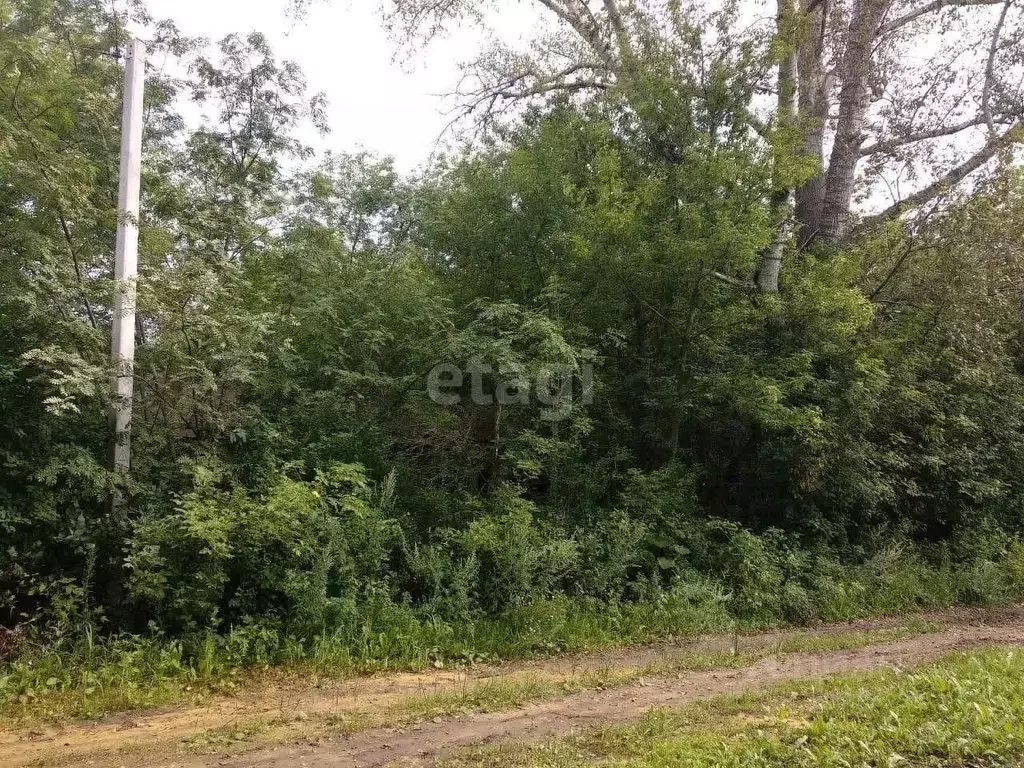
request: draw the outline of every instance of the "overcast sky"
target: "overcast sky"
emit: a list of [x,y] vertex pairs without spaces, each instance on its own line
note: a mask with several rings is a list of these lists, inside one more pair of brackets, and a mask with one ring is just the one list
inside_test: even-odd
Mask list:
[[[315,4],[303,21],[294,22],[285,17],[285,0],[146,0],[154,17],[174,19],[184,34],[216,40],[233,32],[244,34],[254,30],[267,34],[279,59],[290,59],[299,63],[307,75],[311,91],[323,91],[328,98],[331,134],[321,140],[313,131],[305,139],[322,150],[351,151],[362,148],[394,156],[402,170],[410,170],[427,159],[450,118],[442,113],[451,106],[440,95],[452,90],[458,81],[458,61],[469,58],[482,42],[481,31],[473,29],[460,30],[411,60],[405,54],[395,61],[396,45],[386,36],[375,0],[334,0]],[[531,30],[534,19],[526,4],[512,3],[493,21],[506,41],[519,40]]]

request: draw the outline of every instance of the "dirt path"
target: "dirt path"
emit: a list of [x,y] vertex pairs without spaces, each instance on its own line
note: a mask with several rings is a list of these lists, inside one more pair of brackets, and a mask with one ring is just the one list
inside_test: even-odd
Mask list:
[[228,766],[235,768],[298,768],[323,764],[341,768],[374,768],[403,758],[426,763],[462,747],[508,741],[534,741],[598,725],[608,725],[635,720],[651,707],[678,706],[703,697],[740,692],[794,679],[820,677],[838,673],[868,670],[888,665],[909,666],[931,660],[953,650],[986,645],[1024,645],[1024,620],[1012,625],[996,627],[959,627],[937,635],[918,637],[884,645],[837,653],[793,654],[765,660],[739,670],[700,672],[599,692],[590,691],[563,699],[530,705],[514,711],[486,714],[419,726],[418,730],[375,730],[328,742],[275,749],[231,757],[210,757],[160,763],[181,768]]
[[[909,665],[932,659],[954,649],[989,644],[1024,645],[1024,608],[995,611],[955,611],[925,617],[948,625],[942,632],[849,651],[814,654],[796,653],[768,658],[746,668],[690,673],[602,691],[592,691],[533,704],[515,710],[435,720],[405,729],[373,729],[321,740],[258,748],[239,754],[239,744],[228,754],[198,756],[181,749],[182,741],[213,728],[237,726],[261,718],[284,719],[385,712],[420,694],[463,691],[467,686],[487,681],[562,680],[587,672],[636,669],[693,653],[722,651],[732,647],[733,637],[722,637],[496,667],[341,681],[319,689],[270,688],[215,702],[201,709],[135,714],[67,728],[0,734],[0,768],[33,765],[171,766],[178,768],[204,768],[211,766],[290,768],[318,765],[372,768],[403,758],[426,762],[465,745],[540,739],[596,724],[611,724],[635,719],[651,707],[682,704],[697,698],[762,687],[782,681],[892,665]],[[886,628],[903,622],[886,620],[832,626],[805,633],[775,633],[739,638],[743,651],[765,650],[792,636],[825,635]]]

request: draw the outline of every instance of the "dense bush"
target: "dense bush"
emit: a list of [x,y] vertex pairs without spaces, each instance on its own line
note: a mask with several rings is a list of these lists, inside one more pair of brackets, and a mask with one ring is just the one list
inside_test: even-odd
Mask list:
[[[314,167],[296,131],[322,122],[321,100],[308,94],[297,66],[277,62],[260,35],[226,38],[215,57],[166,26],[154,46],[191,64],[186,82],[152,73],[145,173],[132,473],[111,475],[106,423],[112,243],[120,70],[102,51],[125,38],[123,23],[90,1],[20,0],[0,7],[0,134],[0,249],[0,627],[17,627],[37,662],[0,677],[0,698],[20,695],[33,684],[90,687],[92,678],[58,667],[65,652],[103,683],[117,654],[140,654],[147,668],[207,676],[217,667],[311,659],[327,665],[422,664],[487,654],[510,655],[745,625],[848,619],[870,613],[1015,599],[1024,580],[1024,386],[1020,313],[1024,182],[1009,168],[914,231],[896,225],[825,255],[789,248],[781,293],[760,295],[734,275],[751,274],[776,232],[769,205],[781,151],[719,127],[723,107],[704,89],[660,91],[655,67],[641,113],[616,101],[550,103],[411,179],[369,154],[330,157]],[[446,402],[430,395],[431,371],[440,363],[468,371]],[[174,106],[189,96],[214,120],[188,131]],[[536,382],[554,367],[576,377],[572,394]],[[31,126],[19,122],[19,105],[46,102]],[[80,56],[49,33],[59,26]],[[653,134],[648,113],[667,110]],[[487,401],[498,390],[516,402]]]

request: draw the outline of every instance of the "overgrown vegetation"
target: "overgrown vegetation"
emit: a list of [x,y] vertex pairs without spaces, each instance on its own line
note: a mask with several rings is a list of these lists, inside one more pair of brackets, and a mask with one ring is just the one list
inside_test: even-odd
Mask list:
[[770,642],[761,636],[753,643],[744,638],[742,648],[717,651],[673,653],[667,649],[662,659],[642,667],[608,667],[598,670],[584,670],[563,676],[519,672],[474,683],[468,675],[462,684],[447,691],[414,695],[400,701],[388,710],[366,713],[361,711],[331,712],[314,715],[303,712],[275,718],[259,717],[208,730],[189,739],[189,747],[201,751],[227,744],[280,741],[298,736],[308,739],[339,733],[350,734],[372,728],[404,727],[438,718],[512,709],[585,691],[601,691],[643,682],[648,678],[703,670],[743,668],[769,656],[789,653],[848,650],[897,640],[938,630],[941,624],[913,619],[893,628],[844,633],[794,634]]
[[[779,179],[813,174],[780,135],[766,140],[748,131],[740,108],[750,71],[777,63],[772,45],[717,59],[714,73],[672,69],[652,50],[644,74],[592,100],[553,99],[488,132],[484,142],[408,178],[366,153],[315,159],[296,137],[305,124],[323,128],[322,98],[308,93],[297,65],[277,62],[260,34],[222,40],[216,50],[149,19],[153,50],[189,65],[182,79],[152,71],[149,79],[132,473],[115,477],[108,469],[107,386],[120,69],[106,53],[125,41],[123,20],[92,0],[17,0],[0,5],[0,620],[0,695],[0,705],[18,704],[42,692],[81,692],[82,711],[159,702],[163,684],[229,679],[232,668],[300,662],[341,670],[423,666],[641,641],[673,635],[1018,599],[1024,590],[1022,507],[1024,392],[1019,341],[1024,180],[1009,158],[973,191],[921,222],[890,224],[826,252],[788,242],[781,292],[764,296],[725,276],[751,273],[778,234],[771,201]],[[431,398],[431,373],[439,363],[467,370],[462,382]],[[557,386],[528,389],[552,367],[577,376],[572,396]],[[186,127],[181,101],[197,102],[210,121]],[[498,390],[515,402],[480,401]]]
[[[700,650],[688,650],[686,645],[663,644],[659,660],[638,666],[615,662],[600,668],[547,673],[526,667],[505,669],[494,667],[477,681],[470,666],[457,669],[461,680],[442,690],[400,697],[385,709],[367,699],[367,705],[339,706],[336,697],[327,711],[285,711],[279,716],[236,717],[230,724],[195,732],[187,741],[191,747],[201,751],[220,744],[258,741],[279,742],[295,737],[309,738],[386,727],[407,726],[440,717],[511,709],[532,702],[555,699],[588,690],[605,690],[629,685],[646,679],[702,670],[743,668],[769,657],[802,652],[825,652],[854,649],[942,631],[945,622],[912,618],[889,627],[846,632],[795,630],[785,634],[727,635],[701,639]],[[323,666],[312,661],[258,671],[227,669],[223,675],[204,677],[185,667],[166,665],[148,680],[137,673],[140,656],[120,660],[120,677],[113,673],[114,663],[92,677],[104,679],[94,688],[31,687],[28,694],[0,708],[0,724],[19,726],[97,717],[106,713],[188,702],[198,706],[215,696],[258,692],[263,688],[304,691],[329,685],[347,670],[332,663]],[[48,658],[51,667],[69,662],[66,656]],[[19,665],[17,672],[24,673],[27,665]]]
[[802,682],[673,711],[654,711],[634,726],[603,729],[589,735],[538,746],[507,746],[444,761],[446,768],[458,766],[546,766],[562,768],[596,765],[648,767],[684,764],[690,766],[959,765],[999,766],[1016,764],[1023,749],[1021,685],[1024,657],[1019,650],[991,649],[952,657],[909,672],[896,670],[839,677],[818,683]]

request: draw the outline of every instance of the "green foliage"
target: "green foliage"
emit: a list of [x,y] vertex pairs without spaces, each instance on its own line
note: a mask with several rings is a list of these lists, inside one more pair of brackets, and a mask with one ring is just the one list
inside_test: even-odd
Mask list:
[[968,654],[960,653],[910,672],[896,670],[841,676],[815,684],[801,683],[675,711],[654,711],[636,725],[599,730],[587,735],[544,745],[504,749],[500,755],[454,759],[450,764],[508,766],[543,764],[568,768],[591,765],[658,767],[669,766],[787,766],[1012,765],[1024,747],[1020,674],[1024,668],[1024,657],[1019,651],[996,648]]
[[139,518],[126,564],[133,575],[129,585],[134,597],[151,603],[164,624],[194,632],[259,616],[308,638],[337,623],[339,617],[354,600],[384,576],[385,560],[401,531],[374,506],[362,467],[338,464],[318,473],[314,481],[303,482],[281,477],[272,482],[266,496],[254,497],[239,488],[222,489],[222,479],[202,466],[196,469],[196,488],[177,501],[175,514]]
[[552,529],[546,530],[534,520],[532,505],[506,487],[497,492],[490,508],[484,516],[470,524],[464,532],[455,535],[455,541],[481,564],[479,585],[481,601],[485,608],[494,611],[510,606],[524,605],[536,599],[550,596],[559,582],[573,572],[577,565],[579,556],[576,542]]
[[[64,653],[95,672],[89,653],[143,653],[140,663],[208,678],[239,665],[315,660],[327,667],[412,665],[574,648],[731,626],[842,620],[873,613],[1016,599],[1024,579],[1024,391],[1020,318],[1024,178],[1008,169],[912,233],[898,225],[828,256],[789,252],[779,295],[754,294],[749,279],[775,234],[771,197],[780,178],[799,181],[812,174],[783,127],[769,144],[753,137],[743,117],[755,71],[775,53],[737,45],[723,26],[709,74],[692,44],[699,24],[677,8],[672,43],[645,42],[627,97],[543,104],[413,178],[371,154],[314,156],[298,138],[308,126],[324,131],[322,96],[308,93],[300,68],[276,59],[263,35],[230,36],[211,48],[135,11],[158,32],[154,47],[183,77],[148,73],[132,474],[115,478],[108,470],[107,385],[121,70],[105,51],[125,41],[125,21],[92,0],[15,0],[0,10],[0,627],[21,626],[51,667]],[[466,374],[448,403],[431,396],[430,373],[439,365],[461,366]],[[36,679],[19,666],[17,697],[54,677],[62,687],[90,688],[73,672]],[[574,376],[572,398],[535,384],[554,368]],[[184,98],[210,119],[188,128],[177,107]],[[515,404],[486,398],[497,391],[518,395]]]

